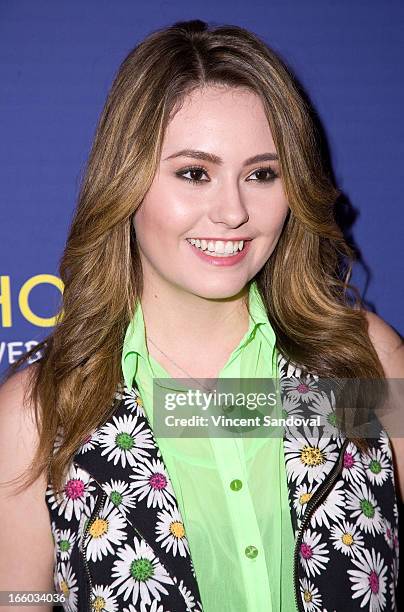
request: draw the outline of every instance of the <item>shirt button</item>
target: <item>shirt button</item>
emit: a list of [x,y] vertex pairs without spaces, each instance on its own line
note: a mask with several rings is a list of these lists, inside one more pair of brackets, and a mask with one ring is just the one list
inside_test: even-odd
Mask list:
[[231,481],[230,486],[231,490],[235,491],[239,491],[242,487],[242,481],[238,479],[236,479]]
[[251,546],[247,546],[245,550],[245,555],[249,558],[254,559],[258,554],[258,550],[255,546],[249,545]]

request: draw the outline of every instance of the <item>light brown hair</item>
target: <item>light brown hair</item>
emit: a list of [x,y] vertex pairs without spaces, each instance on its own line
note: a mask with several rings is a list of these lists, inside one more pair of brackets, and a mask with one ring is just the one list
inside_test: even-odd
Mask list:
[[[46,340],[13,364],[11,371],[17,370],[35,351],[42,350],[42,358],[32,366],[28,392],[35,410],[40,436],[37,452],[22,487],[29,486],[45,469],[55,489],[61,489],[66,468],[85,437],[111,416],[114,394],[121,379],[121,353],[125,331],[142,291],[142,273],[132,222],[133,216],[151,185],[158,166],[166,126],[189,92],[211,84],[248,88],[259,96],[263,104],[280,161],[282,179],[290,210],[277,246],[256,279],[276,335],[278,349],[291,360],[324,377],[368,378],[383,377],[383,369],[369,338],[366,319],[357,290],[348,284],[354,256],[334,218],[333,206],[340,193],[333,183],[320,155],[317,132],[309,108],[286,65],[272,49],[254,34],[240,27],[227,25],[210,28],[202,21],[193,20],[155,31],[132,50],[121,64],[101,114],[81,185],[76,209],[58,271],[65,286],[57,324]],[[63,431],[63,441],[54,452],[58,432]],[[366,443],[358,439],[358,445],[365,449]]]

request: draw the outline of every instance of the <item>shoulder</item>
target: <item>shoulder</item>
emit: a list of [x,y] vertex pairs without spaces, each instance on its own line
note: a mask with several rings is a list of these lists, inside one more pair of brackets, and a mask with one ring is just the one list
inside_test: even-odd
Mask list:
[[374,347],[385,371],[387,377],[392,378],[399,378],[404,377],[404,345],[402,337],[380,316],[370,311],[364,311],[368,324],[368,333]]
[[29,393],[31,378],[35,372],[35,365],[33,364],[23,370],[15,373],[0,386],[0,460],[3,477],[7,471],[7,478],[14,478],[27,464],[32,457],[38,441],[38,434],[33,407],[30,402]]
[[404,383],[396,379],[404,379],[404,346],[403,339],[384,319],[372,312],[365,311],[368,324],[368,334],[383,367],[387,379],[394,379],[389,388],[394,408],[381,413],[380,420],[390,438],[395,466],[395,475],[397,487],[397,493],[401,498],[401,502],[404,503],[404,404],[402,400],[401,388]]
[[22,370],[17,372],[0,385],[0,431],[4,431],[1,425],[10,425],[23,422],[28,426],[32,419],[33,415],[32,406],[29,399],[29,391],[31,379],[35,372],[35,363]]
[[[24,490],[20,491],[21,479],[31,465],[38,446],[39,435],[34,412],[29,395],[31,377],[35,372],[34,363],[23,370],[13,374],[0,387],[0,517],[0,539],[2,544],[0,548],[0,564],[2,568],[0,580],[0,589],[13,590],[24,590],[28,583],[33,590],[53,591],[53,543],[48,511],[45,502],[45,495],[47,484],[46,474],[42,473],[40,477]],[[44,610],[44,606],[37,609]]]
[[25,368],[18,371],[14,373],[1,384],[0,385],[0,397],[5,397],[6,395],[19,396],[24,393],[28,386],[31,378],[34,374],[38,366],[36,362],[35,362]]

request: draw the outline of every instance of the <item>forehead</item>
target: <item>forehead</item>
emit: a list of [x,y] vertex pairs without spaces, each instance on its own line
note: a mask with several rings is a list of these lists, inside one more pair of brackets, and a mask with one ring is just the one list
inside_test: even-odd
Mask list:
[[210,85],[203,88],[199,88],[189,93],[184,99],[180,107],[176,109],[167,127],[163,144],[163,154],[170,154],[173,146],[190,147],[196,144],[217,147],[226,143],[239,143],[245,146],[258,148],[274,145],[267,117],[260,97],[255,93],[247,88]]

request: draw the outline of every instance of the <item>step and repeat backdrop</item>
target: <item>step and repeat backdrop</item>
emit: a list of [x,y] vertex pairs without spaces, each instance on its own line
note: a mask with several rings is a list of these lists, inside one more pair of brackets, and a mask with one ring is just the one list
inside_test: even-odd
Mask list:
[[214,2],[210,0],[200,3],[155,1],[143,2],[124,0],[115,3],[97,0],[60,2],[20,0],[16,2],[0,0],[0,86],[1,90],[0,187],[1,214],[0,267],[0,372],[52,331],[64,287],[58,275],[58,266],[75,205],[81,175],[101,109],[115,73],[126,54],[151,31],[179,20],[200,18],[214,25],[237,24],[256,32],[284,58],[308,94],[326,135],[335,177],[343,193],[346,231],[361,256],[352,276],[369,306],[402,334],[404,326],[402,237],[404,228],[403,169],[404,163],[404,85],[401,73],[404,56],[404,5],[398,2],[380,3],[373,0],[331,3],[320,0],[290,1]]

